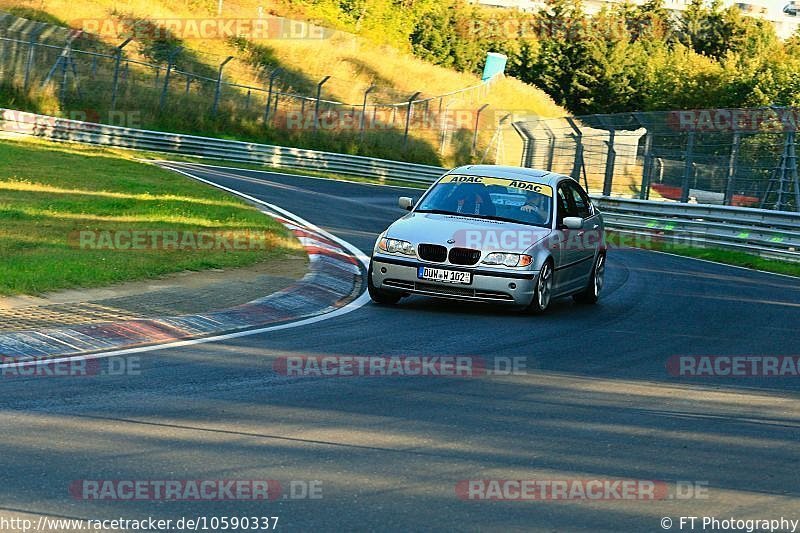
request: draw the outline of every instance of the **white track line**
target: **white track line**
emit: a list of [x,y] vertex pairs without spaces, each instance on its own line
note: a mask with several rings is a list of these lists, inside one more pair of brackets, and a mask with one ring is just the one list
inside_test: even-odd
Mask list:
[[[22,361],[14,363],[8,363],[0,365],[0,369],[39,365],[47,365],[70,361],[79,361],[106,358],[110,357],[163,350],[221,341],[310,325],[329,319],[344,315],[361,307],[369,301],[369,296],[363,292],[358,298],[341,308],[331,312],[290,323],[208,337],[173,342],[84,355],[68,356],[55,359],[38,360],[29,362]],[[321,234],[339,244],[353,254],[367,268],[369,258],[353,245],[286,210],[253,197],[174,168],[169,168],[171,170],[226,191],[264,206],[308,228]]]

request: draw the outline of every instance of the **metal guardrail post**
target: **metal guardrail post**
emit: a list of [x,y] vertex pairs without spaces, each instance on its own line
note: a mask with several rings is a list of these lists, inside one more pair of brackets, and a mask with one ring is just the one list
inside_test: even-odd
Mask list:
[[737,167],[740,144],[741,133],[737,130],[733,135],[733,139],[729,161],[725,194],[723,203],[726,205],[732,205],[737,171]]
[[220,65],[218,71],[218,75],[216,83],[215,93],[211,113],[212,117],[216,117],[219,102],[221,94],[222,77],[222,73],[225,65],[229,62],[235,58],[232,56],[228,56]]
[[410,126],[414,100],[422,93],[418,91],[411,96],[408,101],[407,108],[407,113],[404,136],[403,148],[406,149],[408,141],[409,130]]
[[164,107],[165,107],[167,94],[170,77],[171,72],[173,68],[175,59],[180,52],[184,49],[180,46],[179,46],[169,52],[168,59],[168,64],[164,79],[162,91],[160,99],[159,106],[160,111],[163,111]]
[[691,130],[688,134],[685,163],[683,176],[680,202],[684,203],[688,202],[689,196],[690,182],[693,166],[693,155],[695,140],[695,131]]
[[270,74],[269,79],[268,94],[266,100],[264,115],[264,124],[266,127],[269,123],[271,106],[272,104],[272,97],[275,79],[280,74],[285,70],[282,68],[277,66]]
[[315,132],[317,132],[319,125],[319,110],[321,97],[321,93],[322,87],[332,76],[326,76],[317,84],[317,89],[315,105],[314,113],[313,130]]
[[114,111],[116,106],[118,87],[120,66],[123,48],[129,44],[134,39],[128,38],[115,48],[115,62],[112,86],[112,95],[110,107],[110,111]]
[[360,121],[360,143],[362,146],[364,142],[366,119],[366,112],[368,95],[376,89],[376,85],[372,85],[366,89],[364,95],[361,114]]

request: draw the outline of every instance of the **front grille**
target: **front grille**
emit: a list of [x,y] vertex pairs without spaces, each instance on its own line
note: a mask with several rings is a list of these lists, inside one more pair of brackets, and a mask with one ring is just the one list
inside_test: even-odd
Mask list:
[[470,288],[454,286],[418,282],[414,284],[416,291],[434,295],[449,296],[459,296],[471,298],[477,298],[487,300],[492,300],[513,301],[513,297],[509,294],[500,292],[479,290]]
[[421,259],[432,262],[443,262],[447,257],[447,250],[444,246],[432,244],[423,244],[418,244],[418,253]]
[[415,286],[415,283],[410,281],[390,279],[383,280],[384,285],[396,288],[406,289],[410,290],[414,290]]
[[477,250],[455,247],[450,250],[449,255],[449,259],[450,263],[458,265],[473,265],[477,263],[480,258],[481,252]]
[[385,286],[409,291],[441,296],[460,297],[472,298],[484,300],[505,301],[513,301],[513,297],[509,294],[501,292],[476,289],[452,285],[438,284],[392,279],[387,279],[382,282]]

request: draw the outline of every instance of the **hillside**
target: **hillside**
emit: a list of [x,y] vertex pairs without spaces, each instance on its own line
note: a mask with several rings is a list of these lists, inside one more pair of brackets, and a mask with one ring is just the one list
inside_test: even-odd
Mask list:
[[[150,63],[166,64],[165,47],[183,46],[176,60],[176,69],[214,79],[219,64],[229,55],[236,58],[225,66],[223,80],[245,86],[224,92],[221,102],[222,116],[212,121],[197,113],[198,106],[208,107],[208,93],[213,93],[213,82],[198,82],[183,94],[183,80],[175,74],[168,100],[168,112],[157,114],[158,74],[152,86],[143,82],[121,93],[118,108],[139,111],[144,126],[179,131],[186,131],[402,159],[446,164],[468,160],[474,112],[483,104],[490,105],[481,122],[480,154],[492,139],[499,118],[510,112],[552,117],[566,114],[544,92],[509,77],[500,77],[489,87],[481,87],[424,103],[424,115],[439,113],[439,105],[448,117],[459,116],[455,130],[447,132],[444,151],[440,143],[440,129],[415,115],[410,129],[412,142],[401,154],[396,147],[404,125],[402,116],[394,116],[406,108],[389,106],[403,102],[420,90],[418,99],[433,98],[480,84],[480,78],[430,64],[407,53],[340,31],[326,30],[324,38],[297,39],[195,38],[174,33],[148,32],[125,49],[126,57]],[[75,0],[23,1],[0,0],[0,10],[31,19],[72,27],[91,26],[94,21],[113,21],[109,27],[121,28],[120,21],[135,20],[159,26],[166,21],[191,18],[204,19],[216,17],[216,1]],[[324,85],[321,98],[352,105],[323,107],[322,112],[355,111],[361,104],[367,87],[375,86],[369,97],[371,105],[380,104],[373,114],[392,123],[391,131],[370,131],[363,146],[356,131],[333,127],[334,131],[310,136],[309,131],[281,131],[281,113],[305,105],[299,98],[281,97],[277,111],[278,124],[266,129],[259,122],[265,103],[269,73],[279,66],[283,70],[274,85],[277,92],[314,97],[319,79],[332,76]],[[254,0],[224,0],[223,19],[251,20],[279,13],[281,4],[270,5]],[[18,104],[29,102],[26,108],[63,115],[70,110],[58,98],[16,93],[13,97]],[[101,89],[98,81],[70,106],[102,110],[108,101],[109,83]],[[97,46],[104,46],[106,54],[122,41],[123,36],[104,31]],[[505,146],[507,157],[518,162],[518,148]],[[152,73],[136,65],[141,79]],[[504,140],[513,144],[515,135],[510,129]],[[95,75],[96,65],[82,67]],[[194,98],[195,92],[207,95],[204,99]],[[192,110],[191,116],[183,116],[187,108]],[[106,66],[106,79],[112,67]]]

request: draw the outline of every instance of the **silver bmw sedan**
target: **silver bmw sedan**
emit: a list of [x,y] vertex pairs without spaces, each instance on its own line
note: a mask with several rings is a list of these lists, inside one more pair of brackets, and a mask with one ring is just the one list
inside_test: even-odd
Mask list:
[[554,298],[571,296],[579,303],[595,304],[603,287],[606,253],[603,219],[583,188],[572,178],[546,171],[515,167],[473,165],[456,168],[444,175],[417,200],[401,196],[399,206],[410,211],[380,235],[375,245],[368,272],[368,289],[373,302],[392,305],[410,294],[469,301],[505,303],[537,313],[543,312]]

